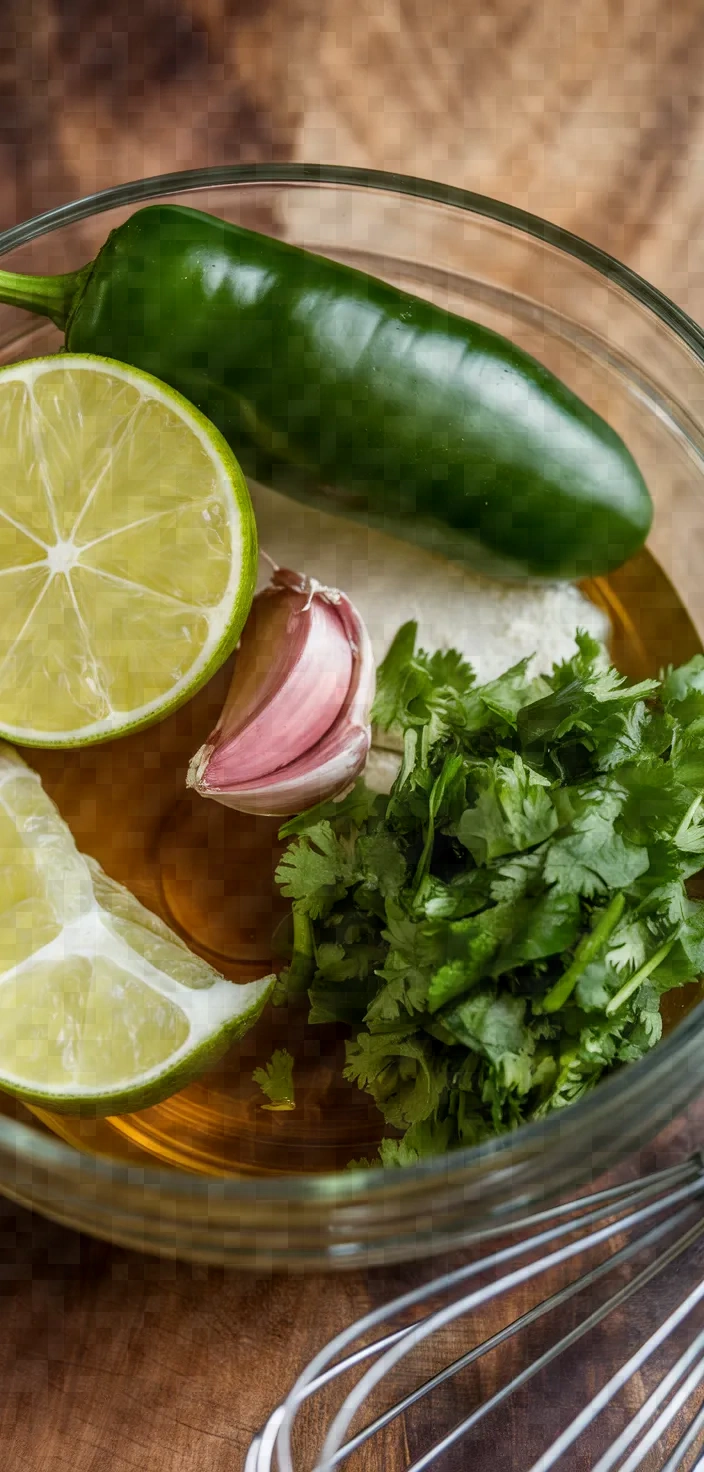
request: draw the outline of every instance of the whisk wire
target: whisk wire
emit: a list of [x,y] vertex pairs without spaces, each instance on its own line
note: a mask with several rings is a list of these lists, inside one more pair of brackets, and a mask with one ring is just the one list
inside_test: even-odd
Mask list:
[[[441,1441],[409,1468],[407,1472],[422,1472],[479,1423],[483,1418],[576,1343],[631,1297],[696,1239],[693,1231],[674,1244],[667,1255],[646,1268],[536,1359],[532,1361],[510,1381],[453,1428]],[[668,1222],[632,1245],[629,1254],[625,1248],[593,1272],[578,1278],[560,1298],[563,1302],[613,1268],[618,1261],[623,1262],[647,1245],[654,1245],[673,1225]],[[696,1237],[704,1233],[704,1224],[699,1224]],[[319,1465],[314,1472],[327,1472],[323,1465]]]
[[[338,1449],[326,1466],[335,1467],[373,1436],[439,1386],[585,1289],[648,1247],[655,1245],[691,1214],[692,1207],[683,1210],[674,1220],[659,1224],[643,1237],[627,1244],[616,1253],[560,1289],[440,1371],[391,1407]],[[634,1294],[704,1232],[704,1224],[698,1223],[696,1228],[674,1244],[655,1263],[650,1265],[572,1331],[479,1407],[464,1421],[456,1426],[438,1446],[435,1457],[440,1455],[487,1414],[616,1308]],[[407,1471],[417,1472],[430,1463],[423,1459]]]
[[[699,1355],[699,1362],[670,1400],[648,1430],[644,1432],[640,1444],[621,1467],[621,1472],[635,1472],[651,1449],[655,1446],[701,1383],[704,1376],[704,1359],[701,1352],[704,1345],[704,1335],[699,1335],[692,1346],[680,1358],[665,1379],[668,1383],[666,1394],[670,1392],[693,1358]],[[665,1381],[650,1396],[642,1408],[645,1421],[653,1415],[657,1403],[665,1397],[657,1395]],[[675,1466],[680,1466],[686,1452],[681,1440],[674,1452],[679,1454],[679,1462],[675,1462]],[[614,1466],[617,1459],[607,1462],[603,1457],[601,1462],[610,1467]],[[639,1436],[643,1427],[642,1422],[637,1430]]]
[[[344,1361],[332,1366],[306,1385],[296,1397],[296,1411],[304,1401],[324,1387],[330,1381],[409,1333],[412,1326],[405,1326],[368,1345],[362,1347],[346,1357]],[[276,1440],[288,1406],[294,1395],[293,1390],[287,1400],[276,1408],[250,1447],[243,1472],[267,1472],[271,1466]]]
[[704,1296],[704,1279],[668,1317],[624,1364],[553,1443],[549,1449],[530,1467],[530,1472],[548,1472],[602,1410],[639,1370],[651,1355],[660,1347]]
[[[703,1405],[663,1467],[661,1472],[677,1472],[682,1465],[689,1451],[696,1442],[699,1436],[704,1436],[704,1405]],[[704,1472],[704,1453],[692,1468],[690,1472]]]
[[[608,1224],[571,1243],[563,1243],[548,1255],[529,1262],[438,1310],[427,1319],[414,1326],[411,1332],[389,1349],[369,1368],[351,1391],[334,1419],[324,1443],[321,1458],[314,1472],[328,1472],[332,1457],[341,1445],[350,1424],[363,1403],[379,1383],[426,1337],[446,1327],[459,1317],[482,1306],[496,1297],[521,1286],[535,1277],[606,1241],[615,1234],[613,1223]],[[527,1240],[511,1246],[469,1266],[476,1272],[497,1266],[538,1245],[542,1246],[575,1230],[575,1223],[569,1221]],[[663,1209],[662,1202],[657,1200],[628,1215],[619,1222],[618,1231],[625,1231],[641,1223]],[[696,1180],[672,1192],[669,1198],[670,1207],[687,1200],[702,1188]],[[280,1457],[283,1472],[293,1472],[290,1456],[290,1440],[285,1438],[291,1423],[285,1418],[281,1428],[282,1448],[290,1458]],[[604,1216],[601,1209],[596,1213],[589,1213],[580,1220],[580,1228]],[[470,1271],[460,1270],[440,1281],[444,1284],[472,1275]],[[394,1312],[392,1304],[386,1312]]]
[[[683,1164],[539,1211],[502,1230],[521,1236],[402,1294],[335,1336],[298,1378],[284,1402],[274,1410],[249,1449],[244,1472],[293,1472],[292,1430],[301,1407],[313,1395],[349,1371],[371,1361],[334,1415],[313,1472],[331,1472],[401,1415],[460,1372],[641,1253],[657,1247],[656,1257],[448,1432],[406,1470],[424,1472],[486,1416],[629,1299],[704,1236],[701,1199],[704,1188],[704,1162],[699,1154]],[[431,1337],[462,1316],[625,1233],[630,1237],[615,1251],[441,1369],[346,1439],[353,1420],[381,1381]],[[602,1457],[593,1472],[634,1472],[704,1382],[704,1330],[686,1349]],[[596,1394],[532,1466],[529,1472],[549,1472],[629,1381],[704,1300],[704,1282],[683,1301]],[[678,1472],[704,1430],[704,1404],[680,1439],[661,1472]],[[420,1312],[420,1316],[369,1341],[387,1322]],[[426,1301],[458,1294],[431,1311],[421,1309]],[[490,1281],[471,1287],[471,1278],[490,1273]],[[690,1471],[704,1472],[704,1453]],[[497,1233],[481,1232],[475,1242]]]
[[[391,1317],[395,1317],[429,1297],[446,1293],[470,1277],[506,1262],[601,1220],[618,1201],[620,1210],[630,1209],[662,1191],[664,1174],[674,1188],[669,1198],[670,1204],[676,1204],[682,1193],[687,1196],[698,1193],[704,1164],[696,1158],[680,1168],[642,1178],[639,1182],[602,1190],[572,1203],[572,1213],[568,1211],[569,1203],[563,1203],[524,1219],[515,1229],[523,1232],[549,1221],[557,1221],[554,1225],[455,1270],[405,1293],[390,1303],[375,1309],[335,1337],[314,1358],[299,1378],[287,1399],[285,1414],[280,1426],[276,1444],[281,1472],[293,1472],[291,1449],[291,1429],[303,1392],[348,1345]],[[648,1214],[662,1210],[662,1200],[643,1209]],[[338,1375],[349,1367],[343,1358],[336,1367]],[[413,1325],[408,1334],[398,1338],[410,1338],[414,1331]],[[621,1224],[622,1230],[630,1223],[627,1217]]]

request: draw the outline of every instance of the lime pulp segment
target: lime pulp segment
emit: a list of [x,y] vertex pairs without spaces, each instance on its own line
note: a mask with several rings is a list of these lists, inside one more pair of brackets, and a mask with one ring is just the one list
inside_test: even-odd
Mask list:
[[182,397],[141,371],[87,355],[61,355],[0,368],[0,616],[4,633],[0,662],[0,730],[11,739],[35,745],[72,745],[107,738],[162,717],[202,685],[235,645],[251,604],[256,573],[256,530],[246,483],[234,456],[218,431]]
[[78,851],[69,830],[34,774],[8,746],[0,746],[0,1087],[33,1103],[74,1113],[109,1114],[146,1107],[182,1087],[204,1069],[257,1019],[274,983],[273,975],[242,986],[229,982],[191,952],[161,920]]

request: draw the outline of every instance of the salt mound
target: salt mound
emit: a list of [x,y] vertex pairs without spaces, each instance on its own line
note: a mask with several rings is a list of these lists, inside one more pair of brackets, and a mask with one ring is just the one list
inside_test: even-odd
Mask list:
[[[483,576],[381,532],[302,505],[254,483],[251,488],[261,547],[278,565],[287,566],[346,591],[367,624],[377,662],[381,660],[400,625],[410,619],[418,621],[419,646],[430,652],[454,646],[473,665],[479,683],[493,680],[523,657],[533,656],[532,673],[549,673],[552,664],[574,654],[576,629],[582,628],[604,643],[609,637],[607,616],[571,584],[510,583]],[[260,586],[268,582],[269,570],[262,561]]]

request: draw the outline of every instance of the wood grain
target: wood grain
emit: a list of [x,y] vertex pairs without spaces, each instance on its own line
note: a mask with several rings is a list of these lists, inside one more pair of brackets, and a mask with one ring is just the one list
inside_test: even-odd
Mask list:
[[[0,1291],[4,1332],[0,1341],[0,1453],[7,1472],[126,1472],[127,1468],[160,1472],[240,1472],[251,1436],[310,1357],[330,1337],[362,1313],[411,1286],[431,1271],[430,1266],[406,1266],[337,1277],[263,1278],[141,1257],[75,1234],[0,1200]],[[702,1252],[657,1290],[644,1292],[583,1350],[578,1350],[495,1416],[484,1433],[445,1461],[450,1472],[466,1472],[468,1455],[479,1472],[525,1472],[550,1435],[556,1434],[704,1271]],[[567,1332],[598,1298],[596,1293],[531,1331],[521,1346],[510,1346],[480,1369],[450,1384],[435,1401],[358,1461],[361,1472],[398,1472],[427,1447],[429,1438],[445,1430],[561,1333]],[[484,1309],[444,1338],[444,1347],[453,1357],[528,1308],[545,1289],[538,1293],[528,1287],[512,1295],[508,1306]],[[629,1170],[651,1170],[685,1156],[702,1137],[703,1107],[663,1135]],[[303,1419],[304,1443],[317,1444],[321,1421],[315,1408]],[[653,1382],[647,1371],[627,1397],[632,1411]],[[593,1460],[584,1450],[569,1464],[573,1472],[587,1472]],[[623,1423],[623,1412],[609,1416],[606,1431],[613,1436]],[[430,1351],[419,1362],[426,1375],[438,1366]],[[552,1291],[563,1281],[553,1274],[548,1285]],[[433,1267],[455,1265],[459,1257]]]
[[[356,0],[122,0],[2,0],[0,7],[0,227],[94,189],[162,171],[235,161],[302,159],[393,169],[444,180],[511,201],[583,234],[644,273],[700,320],[704,316],[704,9],[694,0],[485,0]],[[0,1291],[2,1295],[0,1465],[8,1472],[239,1472],[251,1434],[320,1343],[355,1316],[419,1277],[421,1266],[331,1278],[262,1279],[151,1260],[90,1241],[0,1201]],[[651,1291],[606,1333],[589,1356],[576,1355],[512,1407],[472,1447],[472,1467],[523,1472],[549,1430],[556,1430],[655,1318],[665,1298]],[[436,1412],[425,1410],[359,1465],[397,1472],[436,1429],[462,1414],[477,1391],[488,1394],[516,1361],[514,1353],[446,1390]],[[704,1133],[702,1104],[630,1168],[681,1159]],[[464,1470],[470,1453],[464,1448],[445,1465]],[[487,1313],[471,1330],[489,1332],[498,1320]],[[591,1450],[569,1464],[574,1472],[593,1464]]]

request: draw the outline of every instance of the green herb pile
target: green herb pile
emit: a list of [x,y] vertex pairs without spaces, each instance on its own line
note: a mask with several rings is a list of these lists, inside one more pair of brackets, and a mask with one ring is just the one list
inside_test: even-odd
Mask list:
[[430,1153],[476,1142],[570,1104],[592,1088],[606,1071],[641,1057],[661,1038],[660,996],[704,972],[704,904],[689,897],[684,883],[704,865],[704,656],[655,680],[629,686],[594,640],[580,633],[577,654],[546,677],[530,678],[524,661],[493,683],[477,687],[471,668],[455,653],[416,653],[416,625],[404,625],[380,668],[374,720],[403,734],[403,766],[389,796],[372,794],[361,781],[344,801],[324,805],[287,823],[282,834],[293,839],[279,865],[277,881],[294,906],[295,948],[287,985],[309,987],[312,1023],[344,1021],[354,1030],[347,1047],[346,1076],[371,1093],[392,1131],[379,1150],[384,1164],[411,1162]]

